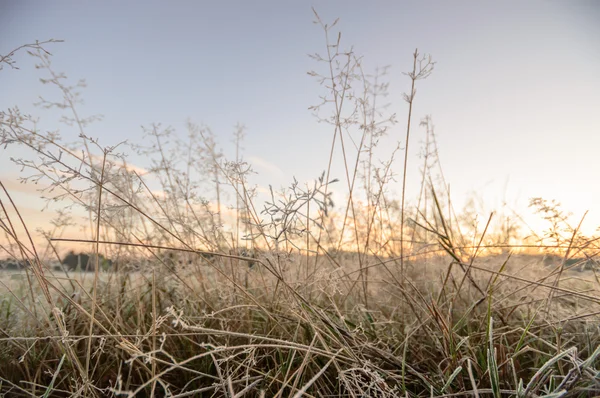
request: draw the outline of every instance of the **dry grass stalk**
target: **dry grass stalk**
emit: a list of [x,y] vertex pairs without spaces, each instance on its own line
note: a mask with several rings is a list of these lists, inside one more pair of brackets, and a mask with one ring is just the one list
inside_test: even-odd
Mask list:
[[[48,53],[37,43],[32,50],[63,99],[58,102],[43,100],[39,106],[64,110],[66,121],[76,128],[80,141],[68,144],[53,133],[42,133],[32,119],[13,109],[0,112],[0,144],[28,148],[37,160],[15,159],[16,164],[30,172],[23,180],[40,182],[46,197],[81,209],[72,216],[87,215],[86,237],[76,239],[62,237],[72,221],[62,212],[45,236],[50,246],[41,253],[11,196],[2,183],[0,227],[5,238],[0,248],[12,261],[30,265],[21,270],[0,272],[0,393],[9,396],[174,396],[367,396],[380,397],[519,396],[587,396],[598,393],[600,294],[595,257],[599,252],[598,237],[584,237],[555,204],[538,199],[531,202],[550,223],[549,231],[534,244],[513,245],[518,229],[505,225],[505,217],[490,217],[482,230],[466,208],[465,215],[454,212],[447,183],[433,174],[433,164],[440,166],[435,138],[428,118],[421,189],[416,208],[410,210],[405,202],[407,158],[416,81],[430,75],[434,63],[414,52],[408,110],[401,200],[389,196],[397,147],[379,167],[374,160],[378,140],[397,122],[378,105],[389,87],[381,80],[388,70],[370,77],[353,50],[341,51],[341,35],[330,41],[335,24],[326,24],[314,13],[326,36],[327,56],[312,56],[326,71],[310,73],[326,88],[322,103],[312,108],[319,119],[332,125],[331,155],[325,172],[311,185],[302,186],[296,180],[283,192],[270,191],[270,198],[261,204],[247,178],[252,171],[241,155],[242,126],[234,131],[235,161],[226,161],[211,130],[188,123],[188,141],[178,141],[174,131],[155,124],[146,130],[150,144],[130,147],[152,158],[149,173],[162,184],[157,191],[143,172],[128,164],[114,148],[104,148],[85,134],[87,126],[98,117],[84,118],[77,110],[81,85],[69,86],[64,75],[53,71]],[[90,247],[94,274],[52,265],[63,245]],[[339,208],[331,201],[332,163],[336,149],[341,152],[348,198]],[[193,176],[194,156],[200,156],[206,165]],[[0,60],[12,65],[12,53]],[[231,199],[232,212],[224,210]]]

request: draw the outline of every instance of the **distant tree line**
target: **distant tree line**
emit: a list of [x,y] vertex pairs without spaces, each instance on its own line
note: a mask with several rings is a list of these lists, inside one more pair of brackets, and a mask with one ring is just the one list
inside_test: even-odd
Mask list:
[[[161,255],[162,261],[169,266],[178,269],[189,267],[193,264],[198,264],[198,261],[205,264],[212,263],[221,257],[216,253],[203,252],[199,253],[180,252],[175,250],[169,250]],[[95,271],[96,261],[96,255],[93,253],[77,252],[70,250],[59,263],[49,264],[55,271],[65,270],[70,272],[75,271],[91,272]],[[101,271],[117,271],[120,265],[125,265],[127,270],[134,271],[143,269],[146,262],[141,259],[134,259],[115,261],[100,254],[98,262]],[[254,267],[260,255],[260,250],[239,248],[225,253],[225,255],[244,257],[248,260],[239,260],[250,268]],[[8,259],[4,260],[0,260],[0,270],[19,270],[27,268],[31,265],[28,261],[13,259]]]
[[26,268],[30,266],[30,262],[28,261],[19,260],[13,259],[7,259],[5,260],[0,260],[0,269],[7,270],[18,270]]
[[570,270],[582,272],[589,271],[598,270],[599,265],[596,259],[590,258],[571,257],[566,259],[562,256],[556,255],[546,255],[544,258],[544,265],[550,267],[555,267],[564,266],[565,270]]
[[[62,265],[66,270],[71,271],[79,270],[82,271],[95,271],[96,261],[96,254],[78,253],[77,255],[74,251],[70,251],[64,258],[62,261]],[[99,264],[100,270],[108,270],[112,269],[113,265],[113,261],[104,257],[101,253],[99,256]]]

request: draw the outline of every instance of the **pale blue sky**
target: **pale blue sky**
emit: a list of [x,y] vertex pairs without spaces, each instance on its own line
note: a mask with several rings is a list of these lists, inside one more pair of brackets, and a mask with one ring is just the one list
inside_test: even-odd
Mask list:
[[[263,160],[255,163],[261,185],[285,186],[295,176],[302,181],[316,177],[326,168],[332,130],[316,122],[307,108],[324,92],[306,72],[321,67],[306,56],[324,50],[323,32],[313,22],[312,5],[326,22],[339,17],[344,49],[353,44],[356,53],[364,55],[367,70],[390,64],[390,110],[397,112],[399,121],[383,144],[378,155],[384,160],[395,142],[403,140],[407,107],[400,97],[408,88],[408,80],[400,72],[409,70],[415,46],[438,61],[432,77],[419,83],[414,112],[415,121],[428,114],[433,118],[446,177],[459,204],[471,190],[483,196],[492,208],[500,203],[504,195],[522,211],[532,196],[558,199],[578,216],[590,209],[590,227],[600,226],[600,185],[595,182],[600,164],[600,3],[593,1],[569,1],[437,2],[279,1],[161,2],[157,1],[93,2],[0,1],[0,55],[23,43],[51,38],[62,39],[66,42],[49,46],[56,71],[64,71],[72,79],[86,78],[84,114],[104,114],[104,120],[92,126],[88,132],[109,146],[125,139],[140,141],[142,134],[140,126],[156,122],[173,126],[183,135],[186,118],[211,126],[229,155],[232,128],[238,121],[248,126],[244,157]],[[44,115],[40,128],[56,128],[53,116],[31,107],[38,95],[57,96],[37,82],[42,73],[33,68],[33,60],[22,52],[16,59],[22,70],[4,69],[0,74],[0,109],[16,105],[25,111]],[[409,198],[417,195],[419,160],[416,155],[423,130],[413,129]],[[0,151],[0,178],[14,181],[18,170],[6,160],[7,154]],[[77,133],[63,126],[62,135],[75,139]],[[342,167],[334,169],[341,178]]]

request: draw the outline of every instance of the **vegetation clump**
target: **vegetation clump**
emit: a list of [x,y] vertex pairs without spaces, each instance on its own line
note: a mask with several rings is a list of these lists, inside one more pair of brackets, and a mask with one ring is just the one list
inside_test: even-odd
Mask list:
[[[54,71],[44,42],[26,46],[48,78],[41,80],[60,91],[59,102],[42,101],[41,106],[60,109],[78,132],[78,142],[65,142],[56,133],[40,131],[36,120],[14,108],[0,112],[0,145],[28,148],[32,159],[14,159],[25,172],[24,182],[37,182],[49,201],[65,204],[45,236],[45,251],[34,239],[3,182],[0,225],[7,241],[1,247],[15,272],[0,274],[0,395],[14,397],[131,397],[136,396],[331,397],[583,397],[600,395],[599,329],[600,293],[595,259],[599,238],[585,236],[561,213],[559,204],[536,198],[531,204],[549,223],[548,231],[525,240],[515,219],[497,212],[482,227],[469,211],[455,212],[442,170],[432,117],[421,120],[424,137],[420,192],[412,205],[406,192],[407,149],[414,126],[415,87],[435,70],[432,58],[415,50],[407,77],[411,89],[404,97],[408,107],[404,141],[389,152],[389,159],[377,162],[374,156],[380,137],[391,134],[398,120],[379,105],[387,93],[387,67],[370,76],[364,69],[362,57],[341,48],[340,36],[314,13],[325,35],[325,53],[312,55],[318,67],[309,73],[323,87],[322,102],[310,108],[318,120],[331,125],[331,157],[324,172],[311,183],[293,182],[282,192],[271,188],[263,199],[248,178],[253,173],[240,148],[246,132],[239,124],[234,131],[235,159],[225,158],[211,129],[188,121],[186,143],[178,139],[174,131],[157,124],[146,127],[145,145],[105,147],[86,134],[87,125],[97,119],[77,113],[82,85],[69,86],[64,75]],[[144,176],[120,153],[126,148],[146,156],[151,163]],[[88,214],[86,235],[77,239],[63,237],[80,214]],[[332,176],[333,153],[342,155],[345,175],[341,182]],[[333,204],[332,184],[347,188],[343,204]],[[403,179],[401,195],[393,195],[387,188],[397,175]],[[0,61],[14,68],[13,52]],[[161,186],[153,189],[150,178]]]

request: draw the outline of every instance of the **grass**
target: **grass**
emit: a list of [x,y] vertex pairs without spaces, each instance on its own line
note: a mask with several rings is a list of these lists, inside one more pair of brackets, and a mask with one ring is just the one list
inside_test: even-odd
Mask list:
[[[2,331],[11,337],[2,339],[2,375],[5,391],[18,395],[41,394],[46,387],[56,396],[70,396],[85,388],[85,382],[74,375],[84,372],[84,360],[90,357],[90,394],[119,396],[119,391],[149,396],[153,385],[157,396],[199,394],[233,395],[248,388],[242,395],[286,396],[301,393],[312,395],[365,395],[372,396],[474,394],[514,395],[528,388],[534,394],[561,390],[566,384],[571,395],[585,396],[596,389],[597,321],[600,299],[593,273],[569,273],[554,297],[550,314],[544,313],[544,302],[552,285],[537,281],[549,273],[540,256],[517,256],[508,261],[499,278],[494,277],[506,259],[504,255],[484,258],[473,266],[474,280],[482,286],[494,279],[483,302],[474,289],[455,290],[462,273],[453,270],[445,287],[443,265],[449,258],[445,256],[408,264],[407,287],[389,281],[382,259],[373,259],[369,309],[351,293],[352,274],[361,271],[354,253],[343,253],[344,274],[322,258],[318,266],[322,271],[307,280],[297,278],[303,272],[295,268],[307,260],[300,257],[280,259],[279,265],[287,268],[281,279],[258,268],[250,270],[239,267],[236,276],[218,272],[204,264],[196,264],[181,275],[185,285],[169,271],[151,276],[147,273],[104,273],[97,281],[92,274],[75,274],[68,278],[47,275],[48,287],[64,294],[53,294],[54,307],[48,315],[39,302],[38,319],[32,319],[27,308],[18,301],[28,290],[26,278],[1,282],[15,297],[5,294],[2,303]],[[97,283],[97,310],[92,334],[88,330],[91,318],[94,279]],[[229,264],[219,261],[212,266],[230,270]],[[399,312],[404,305],[408,314]]]
[[[376,162],[373,154],[380,136],[391,133],[396,120],[376,107],[378,97],[385,97],[384,72],[372,78],[363,70],[362,59],[329,39],[333,25],[324,23],[315,15],[325,34],[327,54],[312,56],[324,72],[310,72],[325,89],[324,102],[312,108],[318,119],[331,124],[333,135],[329,165],[311,186],[293,182],[288,189],[260,201],[247,178],[251,171],[240,150],[245,130],[239,125],[235,130],[236,160],[226,160],[210,128],[188,122],[188,142],[177,141],[175,133],[156,124],[147,129],[146,145],[127,148],[149,156],[150,172],[144,177],[111,147],[103,147],[84,133],[90,119],[78,115],[78,88],[67,85],[64,76],[53,71],[49,54],[40,43],[27,46],[50,77],[44,81],[59,90],[61,101],[41,103],[67,111],[80,136],[78,143],[66,143],[52,133],[43,133],[15,108],[0,114],[0,143],[28,148],[33,158],[14,160],[29,173],[24,180],[40,182],[52,200],[82,209],[88,216],[89,236],[72,240],[61,237],[71,224],[66,212],[60,212],[51,231],[45,231],[46,250],[36,243],[9,192],[3,189],[1,226],[6,240],[1,248],[8,257],[30,261],[31,266],[21,272],[0,272],[0,395],[58,397],[187,396],[266,397],[454,397],[584,397],[600,395],[599,354],[600,289],[595,264],[597,237],[584,237],[554,203],[535,198],[531,203],[549,222],[548,232],[527,241],[517,232],[523,227],[501,215],[491,216],[482,229],[468,214],[456,214],[443,176],[431,118],[426,118],[425,160],[417,206],[405,201],[405,182],[400,202],[388,192],[400,146],[390,152],[388,161]],[[60,260],[61,245],[77,246],[115,261],[108,272],[96,264],[93,272],[55,271],[50,263]],[[435,63],[415,52],[410,81],[406,141],[410,138],[415,83],[430,74]],[[336,182],[331,173],[333,153],[342,152],[346,178]],[[347,202],[336,207],[331,200],[331,183],[347,187]],[[410,163],[404,155],[403,182]],[[9,55],[0,60],[14,68]],[[212,198],[201,197],[199,192],[213,192]],[[348,138],[360,145],[352,151]],[[150,186],[159,181],[160,193]]]

